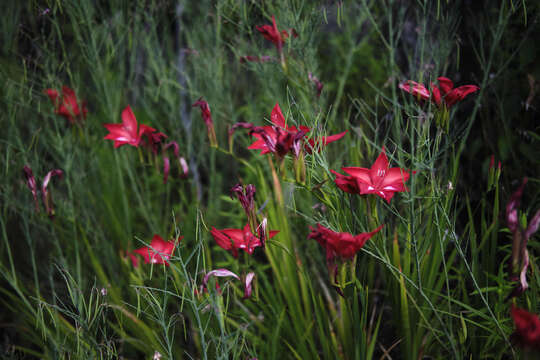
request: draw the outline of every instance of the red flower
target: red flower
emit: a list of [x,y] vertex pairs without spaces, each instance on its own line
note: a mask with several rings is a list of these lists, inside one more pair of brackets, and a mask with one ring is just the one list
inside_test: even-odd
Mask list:
[[[150,136],[152,135],[163,136],[161,133],[153,134],[156,130],[141,123],[138,127],[137,121],[129,105],[122,111],[122,124],[104,124],[104,125],[110,133],[103,138],[106,139],[114,140],[114,147],[117,148],[123,145],[128,144],[137,147],[140,145],[143,136],[146,134]],[[154,138],[149,138],[152,142],[154,145]]]
[[475,85],[464,85],[457,88],[453,88],[453,82],[449,79],[445,77],[438,77],[439,87],[432,83],[432,94],[433,98],[438,106],[441,107],[443,104],[443,100],[447,108],[451,108],[456,102],[463,100],[466,96],[479,90],[479,87]]
[[201,110],[203,121],[205,122],[207,129],[207,134],[212,147],[216,147],[218,145],[214,127],[212,118],[209,106],[207,102],[200,97],[191,107],[199,106]]
[[522,346],[531,348],[540,351],[540,320],[538,316],[527,311],[516,307],[512,305],[511,313],[516,329],[512,336],[512,338]]
[[[260,130],[252,131],[251,135],[258,139],[247,148],[250,149],[260,149],[262,155],[273,151],[279,155],[284,156],[288,151],[293,149],[294,141],[298,142],[303,136],[311,130],[309,127],[300,125],[299,129],[294,126],[290,126],[286,125],[284,116],[277,102],[271,113],[271,120],[274,125],[270,126],[256,127]],[[313,149],[319,149],[332,142],[339,140],[345,135],[347,131],[335,135],[317,138],[318,139],[309,139],[307,143],[304,143],[303,149],[308,153],[311,153]]]
[[62,86],[62,96],[60,96],[57,90],[51,88],[44,91],[49,97],[55,108],[55,113],[64,117],[72,124],[75,124],[79,119],[79,121],[86,118],[87,110],[85,101],[82,102],[80,106],[74,91],[70,88],[66,86]]
[[135,254],[141,255],[144,259],[144,263],[147,264],[151,263],[156,264],[164,264],[169,267],[168,261],[174,250],[178,242],[182,240],[183,236],[178,237],[175,241],[164,241],[161,236],[157,235],[153,236],[150,246],[144,247],[134,250],[130,257],[134,266],[138,266],[138,259],[136,259]]
[[438,77],[439,86],[438,87],[433,83],[430,84],[432,89],[431,94],[425,86],[416,82],[409,80],[398,85],[403,90],[413,95],[421,100],[427,100],[431,98],[436,104],[440,108],[444,106],[448,109],[452,107],[457,102],[463,100],[466,96],[479,90],[479,87],[475,85],[466,85],[455,88],[453,86],[453,82],[449,79],[445,77]]
[[[384,147],[377,159],[370,169],[366,168],[352,167],[345,167],[341,169],[352,176],[349,177],[333,172],[339,176],[335,180],[336,184],[344,191],[351,193],[368,194],[376,194],[389,202],[396,192],[408,191],[405,185],[410,176],[409,172],[400,168],[389,168],[389,164]],[[356,186],[353,185],[353,178],[356,182]]]
[[316,229],[310,227],[311,232],[308,236],[308,239],[315,239],[319,244],[325,248],[327,261],[330,261],[337,257],[340,257],[346,259],[352,258],[364,245],[366,241],[379,231],[384,226],[382,225],[371,232],[367,233],[362,233],[355,236],[349,233],[345,233],[335,232],[318,224]]
[[[224,249],[231,252],[234,257],[238,257],[238,249],[242,249],[251,255],[256,247],[261,246],[261,239],[251,233],[251,229],[248,223],[243,229],[225,229],[219,230],[214,227],[212,228],[211,233],[218,245]],[[269,231],[269,238],[273,237],[280,231]]]
[[[289,33],[283,29],[281,32],[278,30],[274,16],[272,16],[272,25],[268,25],[256,26],[256,28],[264,37],[266,39],[274,43],[279,52],[281,51],[282,45],[285,40],[289,37]],[[295,33],[294,31],[293,37]]]

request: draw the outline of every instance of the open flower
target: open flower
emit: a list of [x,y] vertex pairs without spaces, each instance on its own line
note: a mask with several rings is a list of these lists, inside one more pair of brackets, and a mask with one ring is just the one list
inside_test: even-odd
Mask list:
[[[249,224],[248,224],[242,229],[230,229],[230,228],[219,230],[214,227],[212,228],[211,233],[218,245],[224,249],[231,252],[234,257],[238,257],[238,249],[241,249],[251,255],[256,247],[262,246],[262,243],[260,237],[253,235]],[[279,231],[271,231],[269,233],[269,238],[274,237]]]
[[432,94],[434,102],[440,107],[445,106],[446,108],[450,108],[457,102],[463,100],[466,96],[479,90],[479,87],[475,85],[465,85],[455,88],[452,81],[445,77],[438,77],[439,87],[432,83]]
[[[513,236],[512,251],[510,269],[510,279],[514,281],[518,280],[518,283],[512,292],[509,297],[517,296],[524,292],[528,287],[526,275],[529,264],[529,256],[527,248],[528,240],[538,229],[540,225],[540,210],[537,211],[529,223],[526,229],[522,228],[519,222],[518,212],[518,208],[520,204],[524,188],[528,180],[524,178],[520,187],[512,195],[506,207],[506,217],[507,225]],[[519,278],[516,276],[519,270]]]
[[527,310],[518,308],[512,305],[511,313],[515,326],[515,331],[512,335],[512,339],[523,347],[540,351],[540,318],[536,315],[527,311]]
[[55,109],[55,113],[67,119],[72,125],[86,118],[87,111],[86,102],[84,101],[79,104],[74,91],[70,88],[66,86],[62,86],[62,95],[60,96],[57,90],[51,88],[44,91],[48,96],[53,104]]
[[369,239],[381,229],[383,225],[368,233],[362,233],[357,235],[353,235],[349,233],[341,232],[335,232],[317,223],[317,228],[310,227],[311,233],[308,235],[308,239],[315,239],[326,251],[326,257],[329,262],[338,257],[345,259],[350,259],[362,248],[368,239]]
[[[110,133],[103,138],[106,139],[114,140],[114,147],[117,148],[123,145],[128,144],[137,147],[139,146],[144,135],[150,135],[156,131],[155,129],[143,124],[138,125],[137,121],[133,112],[129,105],[122,111],[122,124],[104,124],[104,125]],[[154,142],[152,139],[152,145]]]
[[309,127],[300,125],[299,127],[286,125],[285,119],[278,103],[277,102],[271,113],[271,118],[272,126],[266,126],[258,127],[252,126],[250,132],[257,140],[247,148],[252,149],[261,150],[261,154],[271,153],[275,153],[279,156],[282,157],[290,151],[296,154],[301,149],[310,154],[314,149],[318,150],[330,143],[339,140],[345,135],[347,131],[334,135],[303,141],[304,136],[311,130]]
[[420,100],[426,100],[431,99],[440,108],[450,109],[456,102],[463,100],[466,96],[479,90],[479,87],[475,85],[465,85],[455,88],[452,81],[445,77],[438,77],[439,86],[431,82],[431,94],[429,91],[423,84],[420,84],[411,80],[399,84],[399,88],[411,94]]
[[178,237],[175,241],[164,241],[162,237],[156,234],[155,233],[149,246],[142,247],[133,251],[130,257],[134,266],[138,266],[138,260],[134,254],[142,255],[145,264],[164,264],[169,267],[168,261],[174,250],[178,242],[182,240],[183,236]]
[[[341,168],[345,172],[352,176],[348,177],[334,172],[338,176],[335,180],[336,184],[344,191],[351,193],[358,191],[359,194],[375,194],[389,202],[396,192],[408,191],[405,185],[410,176],[409,172],[400,168],[389,168],[389,163],[383,146],[382,151],[371,168],[349,167]],[[353,178],[356,182],[356,186],[352,183]]]

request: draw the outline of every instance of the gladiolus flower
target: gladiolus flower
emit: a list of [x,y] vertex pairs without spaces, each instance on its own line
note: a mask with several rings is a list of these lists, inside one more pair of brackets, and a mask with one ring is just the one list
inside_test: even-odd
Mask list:
[[[241,281],[239,276],[233,272],[227,269],[219,269],[213,270],[207,273],[203,279],[203,291],[207,291],[207,287],[210,277],[232,277],[237,280]],[[243,282],[244,284],[244,294],[243,299],[247,299],[247,298],[251,297],[252,291],[252,283],[255,276],[255,272],[249,272],[246,276]],[[216,288],[221,294],[219,285],[216,282]]]
[[[520,281],[509,296],[509,298],[517,296],[523,293],[528,287],[526,276],[529,263],[529,256],[527,248],[527,244],[529,239],[538,229],[540,225],[540,210],[537,211],[529,223],[526,229],[522,228],[519,222],[517,207],[519,207],[524,188],[527,182],[527,178],[523,178],[522,185],[513,193],[506,207],[506,214],[507,226],[513,234],[512,254],[510,268],[510,279]],[[516,277],[519,269],[519,279]]]
[[135,261],[136,258],[133,254],[137,254],[142,256],[145,264],[163,264],[169,266],[168,261],[174,250],[178,242],[182,240],[183,236],[178,237],[175,241],[164,241],[162,237],[156,234],[155,233],[149,246],[142,247],[138,249],[134,250],[132,255],[130,255],[133,265],[137,266],[139,261]]
[[39,212],[39,207],[37,193],[38,189],[37,188],[37,184],[35,178],[31,169],[27,164],[23,168],[23,173],[26,179],[27,185],[31,192],[33,197],[35,206],[36,212]]
[[57,176],[59,179],[63,179],[63,171],[59,169],[55,169],[48,172],[45,177],[43,181],[41,190],[42,194],[42,197],[45,207],[47,213],[50,218],[53,218],[55,214],[54,207],[51,194],[48,192],[47,188],[50,181],[53,176]]
[[306,142],[300,142],[303,138],[311,129],[306,126],[287,126],[283,114],[277,102],[271,113],[271,120],[274,126],[268,126],[256,127],[250,124],[244,123],[238,123],[233,126],[233,130],[237,127],[242,127],[251,129],[250,134],[258,139],[247,148],[261,150],[261,154],[274,153],[281,158],[290,151],[294,153],[297,158],[301,149],[310,154],[314,149],[319,149],[332,142],[339,140],[345,135],[347,131],[335,135],[314,139],[310,139]]
[[191,107],[199,106],[202,114],[203,121],[205,122],[207,129],[207,133],[211,146],[216,147],[218,146],[217,140],[209,106],[207,102],[200,97]]
[[166,152],[169,147],[173,147],[175,157],[177,158],[181,172],[180,177],[185,178],[188,174],[188,167],[186,162],[184,158],[179,155],[179,147],[176,142],[172,141],[163,147],[164,174],[163,183],[165,184],[167,183],[170,167],[170,161],[167,155],[166,157]]
[[70,88],[66,86],[62,86],[62,95],[60,96],[57,90],[51,88],[44,91],[48,96],[53,104],[55,109],[55,113],[62,116],[68,120],[70,124],[74,124],[86,118],[87,111],[86,103],[84,100],[80,105],[80,106],[74,91]]
[[[224,249],[231,252],[234,257],[238,257],[238,249],[241,249],[251,255],[256,247],[262,246],[260,237],[253,235],[248,223],[243,229],[230,229],[230,228],[219,230],[214,227],[212,228],[211,233],[218,245]],[[280,231],[269,231],[269,238],[273,237]]]
[[266,25],[256,26],[256,28],[264,37],[266,39],[272,42],[280,52],[284,41],[289,37],[289,33],[287,31],[283,30],[280,32],[277,27],[276,21],[274,16],[272,16],[272,25]]
[[529,312],[527,310],[518,308],[512,305],[511,313],[515,326],[515,331],[512,335],[512,339],[522,346],[540,351],[540,318],[536,315]]
[[362,233],[355,236],[349,233],[341,232],[335,232],[317,223],[317,229],[310,227],[311,232],[308,236],[308,239],[315,239],[326,251],[326,257],[329,262],[338,257],[345,259],[350,259],[362,248],[368,239],[369,239],[381,229],[383,225],[380,226],[371,232],[367,233]]
[[311,72],[309,72],[308,75],[308,79],[313,82],[316,88],[317,92],[316,91],[317,98],[319,98],[322,92],[323,87],[324,85],[317,77],[313,76]]
[[[42,183],[41,190],[42,200],[46,210],[47,215],[53,220],[55,214],[54,207],[51,194],[48,190],[49,183],[54,176],[59,177],[61,180],[63,177],[63,171],[59,169],[55,169],[48,172],[44,178]],[[23,168],[23,173],[26,179],[27,185],[31,192],[33,197],[34,201],[36,212],[39,212],[38,196],[37,195],[38,192],[36,180],[31,169],[27,164]]]
[[443,108],[450,109],[456,102],[463,100],[466,96],[479,90],[479,87],[475,85],[464,85],[457,88],[454,88],[453,82],[449,79],[445,77],[438,77],[439,86],[437,86],[433,83],[431,83],[431,94],[425,86],[416,82],[409,80],[398,85],[403,90],[413,95],[421,100],[427,100],[431,98],[439,108]]
[[254,198],[256,191],[255,185],[249,184],[245,186],[238,183],[231,189],[231,199],[235,194],[242,206],[248,218],[248,222],[253,230],[255,230],[256,224],[256,212]]
[[329,170],[336,175],[335,182],[338,187],[343,191],[353,194],[360,194],[360,189],[357,182],[355,177],[351,176],[343,175],[333,170]]
[[[140,145],[142,138],[145,134],[150,136],[156,131],[155,129],[143,124],[138,125],[137,121],[129,104],[122,112],[122,124],[104,124],[104,125],[110,133],[103,138],[106,139],[114,140],[114,147],[117,148],[123,145],[128,144],[137,147]],[[162,137],[164,134],[159,133],[155,136]],[[154,139],[150,137],[152,145],[154,143]]]
[[[389,163],[383,146],[383,148],[379,156],[371,168],[347,167],[341,169],[352,176],[349,177],[333,172],[339,176],[335,180],[336,184],[345,192],[353,193],[359,190],[358,194],[375,194],[383,198],[389,203],[395,192],[408,191],[404,183],[411,177],[409,172],[400,168],[389,168]],[[356,182],[356,188],[352,182],[353,178]]]

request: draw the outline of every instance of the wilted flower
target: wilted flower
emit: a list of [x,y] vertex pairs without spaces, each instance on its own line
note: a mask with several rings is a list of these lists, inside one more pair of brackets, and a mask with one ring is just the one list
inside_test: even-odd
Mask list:
[[[289,33],[285,30],[279,31],[274,16],[272,16],[272,25],[266,25],[256,26],[256,28],[267,40],[271,41],[275,45],[281,60],[282,67],[286,70],[286,65],[284,56],[283,51],[283,44],[285,40],[289,37]],[[297,37],[298,36],[295,30],[291,28],[290,32],[293,37]]]
[[528,287],[526,276],[529,263],[529,256],[527,248],[527,244],[529,239],[538,229],[540,225],[540,210],[537,211],[529,223],[527,228],[523,229],[520,224],[517,210],[520,204],[524,188],[528,180],[524,178],[520,187],[514,193],[511,197],[506,207],[506,217],[507,225],[513,235],[513,238],[510,275],[511,280],[518,280],[516,276],[519,271],[519,282],[509,297],[517,296],[524,292]]
[[[51,219],[54,218],[55,213],[51,194],[48,190],[48,185],[52,177],[56,176],[62,179],[63,177],[63,171],[59,169],[55,169],[48,172],[44,178],[42,183],[41,190],[42,200],[46,210],[47,214]],[[23,168],[23,173],[26,179],[27,185],[31,192],[33,197],[35,206],[36,212],[39,212],[39,207],[37,193],[38,193],[37,184],[36,180],[31,169],[27,164]]]
[[87,110],[85,101],[79,104],[76,96],[74,91],[70,88],[66,86],[62,86],[62,95],[60,96],[57,90],[51,88],[44,91],[48,96],[53,104],[55,109],[55,113],[62,116],[68,120],[70,124],[74,124],[86,118]]
[[512,339],[523,347],[540,351],[540,320],[538,316],[523,309],[518,308],[512,305],[511,313],[515,326],[515,331],[512,335]]
[[334,258],[339,257],[343,259],[350,259],[363,247],[367,240],[379,231],[384,226],[382,225],[371,232],[367,233],[362,233],[355,236],[349,233],[341,232],[335,232],[317,223],[317,228],[310,227],[311,232],[308,236],[308,239],[315,239],[326,251],[326,255],[327,261],[332,261]]
[[317,97],[320,97],[324,85],[315,75],[314,77],[310,71],[308,75],[309,80],[313,82],[315,86],[317,91],[316,93]]
[[[333,172],[338,175],[335,181],[338,186],[344,191],[351,193],[358,191],[359,194],[376,194],[389,202],[396,192],[408,191],[405,185],[410,176],[409,172],[400,168],[389,168],[389,163],[383,146],[382,151],[371,168],[347,167],[341,169],[352,176],[349,177]],[[356,180],[356,188],[353,184],[352,179]]]
[[[138,125],[137,121],[129,105],[122,111],[122,124],[104,124],[104,125],[110,133],[103,138],[106,139],[114,140],[114,147],[117,148],[123,145],[128,144],[137,147],[140,145],[142,138],[145,134],[149,136],[157,130],[143,124]],[[153,146],[155,138],[149,137],[150,140]],[[158,133],[157,136],[159,138],[164,134]]]
[[52,200],[52,196],[47,189],[50,181],[53,176],[57,176],[59,179],[63,179],[63,171],[59,169],[55,169],[48,172],[45,177],[43,181],[41,190],[43,202],[45,207],[46,211],[50,218],[53,218],[55,214],[54,209],[54,205]]
[[186,162],[184,158],[179,155],[179,147],[176,142],[172,141],[164,146],[163,149],[164,174],[163,183],[166,184],[167,182],[170,169],[170,162],[169,158],[166,153],[169,147],[173,147],[174,155],[178,161],[181,177],[186,178],[189,170]]
[[37,184],[35,178],[31,169],[27,164],[23,168],[23,173],[26,179],[27,185],[31,192],[33,197],[36,211],[39,212],[39,207],[37,195]]
[[133,251],[133,253],[130,257],[134,266],[138,266],[138,259],[133,255],[137,254],[142,256],[145,264],[164,264],[169,267],[168,261],[174,250],[178,242],[182,240],[183,236],[178,237],[175,241],[164,241],[162,237],[156,234],[155,233],[149,246],[142,247]]
[[218,146],[217,140],[213,123],[211,115],[210,108],[207,102],[201,97],[191,107],[199,106],[201,110],[202,116],[207,128],[207,132],[208,136],[211,146],[216,147]]
[[[242,249],[251,255],[256,247],[258,247],[262,245],[260,237],[253,235],[248,223],[243,229],[230,229],[230,228],[219,230],[214,227],[212,228],[211,233],[219,246],[228,251],[231,251],[234,257],[238,257],[238,249]],[[269,231],[269,238],[273,237],[280,231]]]
[[249,184],[245,186],[239,183],[231,188],[231,193],[236,195],[242,206],[248,218],[248,222],[253,230],[255,230],[257,221],[256,216],[256,212],[254,198],[256,192],[256,188],[253,184]]
[[[241,281],[239,276],[233,272],[227,269],[217,269],[209,272],[204,276],[203,281],[203,289],[206,291],[208,283],[210,277],[232,277],[237,280]],[[246,276],[243,282],[244,284],[244,294],[243,299],[247,299],[247,298],[251,297],[252,291],[252,282],[255,276],[255,272],[249,272]],[[218,284],[216,282],[216,289],[220,289]]]

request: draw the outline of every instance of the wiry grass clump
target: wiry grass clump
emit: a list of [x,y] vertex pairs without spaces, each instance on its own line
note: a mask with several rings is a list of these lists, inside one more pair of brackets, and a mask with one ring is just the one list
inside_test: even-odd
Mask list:
[[[540,68],[537,62],[540,6],[532,1],[397,1],[267,1],[203,0],[197,1],[85,1],[8,2],[2,12],[0,54],[2,143],[0,277],[2,356],[7,358],[310,359],[535,358],[534,346],[521,340],[510,314],[511,304],[540,314],[540,277],[536,261],[540,247],[532,229],[538,216],[538,83]],[[387,202],[375,194],[353,194],[342,191],[334,182],[342,167],[370,168],[384,148],[391,168],[402,168],[403,178],[394,178],[394,186],[406,185]],[[144,142],[114,148],[104,124],[122,123],[121,113],[129,104],[139,124],[145,124],[168,136],[153,148]],[[480,89],[451,107],[398,88],[409,79],[433,87],[442,75],[459,85],[474,84]],[[277,102],[297,138],[289,142],[283,153],[262,155],[246,148],[270,127],[271,112]],[[370,232],[383,225],[354,256],[334,256],[311,238],[316,225],[354,235]],[[267,239],[251,253],[227,251],[217,245],[210,231],[244,228],[248,223],[254,236]],[[147,265],[133,250],[149,246],[155,233],[174,242],[172,254],[152,254],[159,260]],[[56,88],[62,100],[62,86],[74,89],[80,110],[63,115],[44,92]],[[256,186],[250,219],[229,190],[237,183]],[[523,195],[513,224],[504,208],[524,177],[529,177]],[[199,107],[191,106],[200,98],[208,103],[217,140],[210,139]],[[272,24],[273,15],[278,29],[288,32],[281,41],[265,39],[256,26]],[[31,167],[37,186],[35,201],[22,168]],[[52,177],[43,200],[42,181],[51,169],[61,169],[63,176]],[[239,276],[204,278],[213,269],[227,269]],[[346,132],[344,137],[326,145],[321,137]],[[251,294],[245,293],[248,273],[255,273]],[[169,179],[164,181],[164,155],[170,160]],[[161,146],[176,141],[179,153]],[[311,131],[297,135],[305,126]]]

